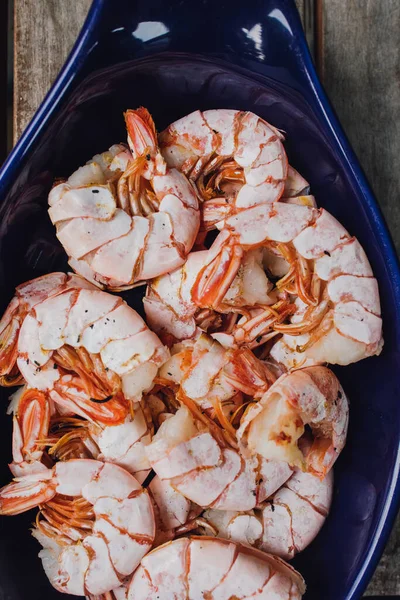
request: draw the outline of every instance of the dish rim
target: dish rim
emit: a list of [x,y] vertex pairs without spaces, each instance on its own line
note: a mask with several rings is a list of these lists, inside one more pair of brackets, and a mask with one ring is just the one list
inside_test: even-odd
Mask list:
[[[294,0],[290,0],[292,13],[293,36],[296,40],[300,68],[307,79],[311,91],[321,112],[321,116],[335,139],[345,164],[345,169],[349,169],[357,183],[366,204],[374,217],[373,228],[383,247],[387,266],[390,273],[395,298],[400,306],[400,263],[391,236],[381,209],[370,187],[360,164],[343,130],[318,76],[305,38],[300,19]],[[83,65],[92,43],[92,35],[100,25],[102,9],[108,0],[93,0],[81,30],[73,47],[53,84],[0,170],[0,185],[3,193],[7,193],[19,164],[26,156],[35,140],[64,98]],[[372,577],[389,538],[400,504],[400,436],[399,436],[392,474],[380,516],[375,530],[369,537],[369,548],[352,586],[344,600],[357,600],[361,597]],[[246,65],[249,72],[252,68]]]

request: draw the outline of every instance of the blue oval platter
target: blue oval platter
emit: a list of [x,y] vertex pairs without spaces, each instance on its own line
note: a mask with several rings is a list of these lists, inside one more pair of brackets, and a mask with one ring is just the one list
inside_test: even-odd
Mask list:
[[[354,600],[361,597],[382,552],[394,520],[400,494],[399,476],[400,406],[400,278],[397,258],[379,207],[318,80],[293,0],[145,0],[95,0],[79,37],[61,73],[0,173],[0,309],[5,309],[17,284],[55,270],[68,270],[66,257],[47,215],[47,196],[55,177],[67,176],[96,153],[125,139],[123,111],[143,105],[151,111],[159,130],[174,120],[196,109],[231,108],[253,111],[287,133],[286,147],[291,164],[307,178],[318,203],[334,214],[353,235],[357,236],[367,253],[380,286],[385,344],[381,355],[344,368],[335,369],[351,401],[350,426],[347,445],[337,464],[334,500],[331,514],[316,541],[292,563],[305,577],[308,587],[304,600]],[[13,519],[0,519],[0,597],[15,600],[61,598],[48,582],[37,557],[39,547],[28,531],[32,514]],[[11,420],[3,415],[1,484],[9,482]],[[140,309],[142,293],[139,288],[124,295],[131,305]],[[8,394],[2,390],[4,413]]]

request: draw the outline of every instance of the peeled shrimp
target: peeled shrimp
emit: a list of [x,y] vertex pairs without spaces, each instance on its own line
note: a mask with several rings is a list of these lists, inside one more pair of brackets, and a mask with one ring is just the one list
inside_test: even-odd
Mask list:
[[185,531],[185,525],[193,517],[201,512],[201,508],[194,510],[194,505],[183,495],[172,487],[168,481],[162,480],[156,475],[152,480],[147,488],[153,501],[153,505],[156,522],[156,537],[153,545],[156,546],[173,539],[177,533]]
[[[297,467],[322,478],[329,472],[345,444],[348,424],[348,401],[339,381],[330,369],[321,366],[304,368],[281,376],[256,404],[249,406],[241,421],[237,434],[242,452],[248,456],[259,454],[267,459],[285,461],[293,467]],[[305,432],[306,424],[311,429],[313,440],[310,450],[305,454],[299,443]]]
[[144,555],[150,550],[155,534],[155,523],[151,501],[148,494],[132,476],[118,466],[91,460],[72,460],[60,463],[46,473],[21,478],[0,490],[0,515],[15,515],[41,505],[33,535],[43,547],[39,555],[48,579],[58,591],[75,595],[100,594],[119,588],[127,576],[131,575]]
[[294,555],[303,550],[315,539],[324,523],[330,508],[333,489],[333,471],[331,470],[323,480],[309,473],[305,473],[296,468],[294,473],[278,491],[266,501],[251,511],[244,512],[230,511],[223,511],[211,509],[205,511],[202,516],[205,522],[215,528],[217,536],[234,541],[241,542],[255,547],[261,550],[278,556],[286,560],[292,559]]
[[51,405],[46,395],[38,390],[34,389],[27,389],[24,385],[13,395],[8,411],[13,413],[13,435],[12,446],[13,462],[9,465],[12,473],[15,477],[21,477],[30,474],[48,471],[43,460],[44,446],[37,440],[42,440],[48,435],[52,410]]
[[151,442],[145,449],[152,467],[162,482],[166,481],[178,492],[197,505],[204,507],[211,507],[223,510],[250,510],[275,492],[290,476],[292,471],[286,462],[266,460],[256,455],[244,460],[237,451],[227,445],[222,437],[217,435],[219,428],[210,430],[200,421],[196,419],[186,407],[182,406],[176,413],[162,424]]
[[[269,320],[264,324],[285,336],[274,345],[271,356],[288,368],[299,367],[308,364],[316,364],[326,362],[345,365],[379,353],[383,346],[378,286],[365,253],[357,240],[351,237],[342,225],[324,209],[317,210],[306,206],[280,203],[284,210],[263,222],[268,238],[259,242],[273,245],[289,265],[287,273],[276,283],[278,291],[296,298],[295,310],[290,323],[281,323],[282,319]],[[232,276],[226,266],[230,259],[220,252],[220,256],[212,257],[196,284],[199,296],[207,294],[207,289],[222,279],[224,270],[228,279]],[[232,251],[240,237],[233,230]],[[253,337],[262,335],[264,330],[254,329]],[[243,239],[240,243],[246,245]],[[250,328],[248,321],[246,327]]]
[[205,598],[212,600],[225,600],[229,599],[242,600],[300,600],[306,589],[301,575],[280,559],[240,544],[220,539],[194,536],[173,541],[157,548],[142,559],[141,565],[134,574],[128,587],[127,600],[153,600],[157,598],[161,600],[199,600]]
[[129,411],[129,399],[140,400],[143,391],[150,389],[159,366],[168,358],[168,352],[154,333],[149,330],[140,316],[121,299],[97,290],[76,289],[65,291],[38,304],[27,314],[21,327],[18,340],[18,368],[29,386],[48,393],[54,402],[58,402],[75,414],[109,424],[111,414],[115,424],[122,423]]
[[15,295],[6,310],[0,322],[0,385],[7,386],[17,385],[23,381],[16,364],[17,356],[17,343],[20,330],[23,321],[28,312],[38,303],[65,290],[78,288],[95,289],[92,285],[82,278],[75,275],[67,275],[63,273],[51,273],[19,285],[15,291]]
[[128,110],[125,115],[130,151],[122,146],[113,146],[108,152],[96,156],[85,166],[80,168],[65,182],[54,186],[49,197],[49,215],[57,230],[57,236],[69,256],[71,267],[90,281],[109,289],[125,289],[173,270],[183,264],[194,243],[199,228],[200,216],[196,193],[184,175],[175,169],[167,166],[158,149],[154,122],[146,109]]
[[181,403],[187,405],[197,418],[201,418],[201,411],[207,411],[210,417],[220,425],[232,443],[232,439],[235,435],[235,430],[232,424],[236,412],[241,414],[244,393],[253,399],[261,397],[275,380],[275,376],[262,361],[258,360],[248,348],[232,348],[226,347],[212,336],[201,334],[197,340],[188,340],[172,347],[172,357],[160,368],[157,382],[167,385],[175,384],[175,390],[177,398]]
[[[162,149],[168,163],[179,168],[193,179],[204,200],[203,219],[207,227],[215,227],[231,235],[220,246],[219,252],[209,251],[209,255],[191,287],[192,298],[197,306],[212,308],[215,297],[228,288],[239,266],[243,249],[259,246],[270,246],[288,265],[288,270],[277,284],[278,290],[297,296],[305,305],[303,311],[293,317],[291,324],[269,318],[261,312],[245,317],[243,336],[246,342],[259,338],[273,325],[274,330],[286,334],[276,345],[271,356],[289,368],[324,362],[348,364],[380,352],[383,342],[378,287],[367,258],[360,245],[333,216],[323,209],[317,210],[306,181],[293,169],[288,167],[279,132],[251,113],[225,110],[195,112],[174,123],[160,136]],[[254,317],[265,322],[264,331],[250,323]]]
[[171,124],[160,136],[160,147],[168,165],[180,169],[192,179],[204,201],[204,220],[209,227],[216,222],[212,215],[217,214],[217,221],[240,212],[245,212],[251,207],[268,205],[279,200],[283,193],[288,170],[287,157],[282,143],[283,135],[275,128],[253,113],[234,110],[221,109],[217,110],[196,111]]
[[155,279],[149,283],[144,301],[144,306],[149,326],[167,343],[173,342],[194,337],[199,330],[205,331],[234,330],[235,314],[247,313],[255,306],[271,306],[277,301],[271,292],[272,286],[262,266],[263,249],[254,249],[241,253],[238,257],[240,264],[234,266],[234,275],[227,288],[219,285],[214,280],[206,301],[199,304],[195,302],[194,287],[197,279],[214,254],[218,254],[225,242],[230,239],[229,233],[223,232],[218,236],[210,250],[190,253],[185,264],[175,271]]
[[152,439],[153,425],[142,402],[133,402],[123,423],[118,423],[121,405],[117,403],[113,407],[104,409],[104,405],[100,404],[97,409],[98,422],[92,415],[90,420],[79,417],[65,408],[63,403],[55,403],[43,392],[35,389],[23,387],[13,397],[9,411],[14,413],[13,420],[13,461],[10,466],[13,475],[17,477],[43,471],[55,461],[73,458],[91,458],[114,463],[124,468],[142,483],[151,469],[144,448]]

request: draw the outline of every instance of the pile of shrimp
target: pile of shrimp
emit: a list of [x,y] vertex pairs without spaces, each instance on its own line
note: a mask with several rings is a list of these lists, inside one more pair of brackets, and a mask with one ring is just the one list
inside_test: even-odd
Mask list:
[[[329,364],[346,365],[380,353],[383,345],[378,285],[362,246],[328,211],[318,207],[307,181],[287,162],[283,132],[251,112],[221,109],[190,113],[159,134],[147,109],[126,111],[127,144],[117,144],[80,167],[65,181],[58,180],[49,194],[49,215],[74,273],[49,273],[19,285],[0,322],[0,385],[18,388],[11,396],[8,412],[13,419],[12,459],[9,465],[13,480],[0,489],[0,515],[15,515],[34,509],[32,534],[41,546],[39,556],[49,581],[58,591],[95,600],[247,600],[301,600],[306,590],[302,576],[286,562],[313,542],[328,517],[333,497],[333,468],[346,443],[349,414],[349,400]],[[143,285],[144,320],[116,292]]]

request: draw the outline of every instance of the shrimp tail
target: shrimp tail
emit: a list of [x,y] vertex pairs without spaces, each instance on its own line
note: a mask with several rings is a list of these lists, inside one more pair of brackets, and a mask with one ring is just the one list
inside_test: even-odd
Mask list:
[[128,137],[128,142],[131,150],[134,157],[140,157],[147,153],[155,152],[157,147],[157,135],[154,122],[148,110],[143,107],[141,107],[135,110],[127,110],[124,114]]
[[50,414],[51,410],[48,398],[43,392],[32,388],[28,389],[24,387],[22,393],[19,397],[18,405],[15,410],[15,414],[13,420],[13,436],[12,449],[13,461],[9,466],[14,476],[19,477],[24,474],[35,473],[47,469],[41,461],[43,449],[38,441],[46,437],[48,433],[50,422]]
[[54,483],[50,480],[52,473],[51,469],[47,472],[38,474],[38,476],[28,476],[18,479],[7,485],[0,490],[0,515],[15,515],[20,514],[52,499],[56,493]]
[[222,301],[237,273],[240,267],[243,254],[243,249],[236,241],[234,237],[223,233],[218,237],[209,251],[210,257],[200,272],[192,289],[192,296],[193,300],[197,306],[208,308],[216,308]]

